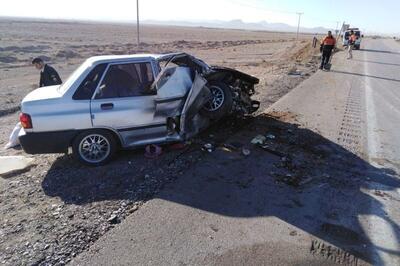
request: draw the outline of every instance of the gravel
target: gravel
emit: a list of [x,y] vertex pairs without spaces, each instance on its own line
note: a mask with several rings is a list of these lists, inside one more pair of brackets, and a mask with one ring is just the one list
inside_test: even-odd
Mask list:
[[[63,265],[90,246],[98,239],[144,205],[146,201],[157,196],[158,192],[168,183],[183,175],[188,168],[200,161],[209,153],[202,151],[203,144],[210,143],[217,146],[223,145],[225,140],[250,123],[252,119],[242,121],[228,120],[212,128],[189,143],[181,150],[171,149],[165,145],[163,155],[157,159],[145,159],[143,150],[120,152],[114,161],[107,165],[95,168],[88,168],[74,161],[71,155],[35,155],[35,165],[26,172],[6,178],[0,178],[0,265]],[[288,77],[286,71],[293,62],[291,61],[283,64],[276,69],[272,68],[272,73],[263,74],[262,79],[269,75],[274,75],[272,84],[261,83],[258,88],[257,98],[263,102],[262,108],[266,108],[293,88],[308,76]],[[17,99],[0,110],[0,145],[4,145],[15,123],[18,108],[16,104],[26,89],[15,88],[6,93],[15,93],[7,98]],[[210,43],[180,43],[171,43],[166,49],[170,47],[196,45],[196,49],[202,49],[202,45],[209,49],[220,46],[226,47],[234,52],[242,45],[247,48],[250,42]],[[311,73],[316,69],[312,64],[298,63],[299,69],[304,73]],[[20,149],[5,152],[0,150],[0,155],[25,155]],[[36,74],[23,82],[32,82],[38,78]],[[248,180],[240,185],[246,186],[253,180]],[[264,72],[263,62],[257,69]],[[65,52],[62,56],[76,56]],[[14,80],[9,79],[10,86],[14,84]],[[236,62],[230,62],[231,66],[235,67]],[[64,72],[70,72],[71,67],[67,68]],[[244,65],[249,69],[255,66]],[[4,75],[9,76],[7,69]],[[84,47],[90,50],[94,47]],[[258,45],[257,41],[251,41]],[[249,157],[254,155],[250,152]]]

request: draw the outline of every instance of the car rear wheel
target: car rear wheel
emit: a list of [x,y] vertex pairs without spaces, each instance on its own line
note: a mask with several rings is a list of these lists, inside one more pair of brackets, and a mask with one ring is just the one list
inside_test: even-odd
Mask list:
[[202,114],[212,119],[219,119],[230,112],[232,108],[233,102],[231,89],[225,84],[221,82],[214,82],[216,83],[211,83],[207,85],[210,90],[212,97],[209,102],[205,104],[202,110]]
[[109,132],[105,130],[90,130],[82,133],[76,137],[74,141],[72,146],[73,152],[74,157],[81,162],[87,165],[92,166],[97,166],[102,165],[110,161],[115,153],[116,149],[116,141],[113,135]]

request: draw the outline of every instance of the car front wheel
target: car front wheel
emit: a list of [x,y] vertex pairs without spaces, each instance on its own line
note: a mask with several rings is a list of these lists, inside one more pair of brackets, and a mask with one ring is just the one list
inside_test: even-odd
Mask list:
[[215,82],[207,85],[210,90],[212,97],[209,102],[207,102],[203,108],[202,113],[203,114],[208,117],[215,120],[219,119],[228,114],[231,110],[233,105],[232,92],[230,88],[225,83],[221,82]]
[[115,153],[116,149],[116,141],[113,135],[109,132],[105,130],[89,130],[91,131],[86,131],[77,136],[74,141],[72,146],[73,152],[74,157],[81,162],[87,165],[92,166],[97,166],[102,165],[110,161]]

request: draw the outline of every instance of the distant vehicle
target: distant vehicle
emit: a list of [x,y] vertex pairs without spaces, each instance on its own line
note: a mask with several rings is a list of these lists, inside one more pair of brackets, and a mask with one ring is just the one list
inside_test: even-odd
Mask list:
[[355,49],[359,50],[361,46],[361,41],[363,36],[358,28],[349,28],[343,35],[343,46],[348,46],[349,42],[349,39],[352,29],[355,34],[357,38],[354,45],[354,49]]
[[259,82],[257,78],[230,68],[210,66],[201,60],[185,53],[173,53],[175,54],[154,55],[98,56],[89,58],[61,85],[40,88],[33,91],[24,98],[21,104],[20,122],[23,127],[19,135],[20,143],[25,152],[32,154],[45,153],[66,153],[71,146],[74,156],[82,163],[95,166],[106,163],[118,149],[127,149],[150,144],[159,144],[182,141],[192,137],[219,119],[231,114],[242,116],[255,112],[259,107],[259,102],[251,100],[251,96],[255,93],[254,86]]

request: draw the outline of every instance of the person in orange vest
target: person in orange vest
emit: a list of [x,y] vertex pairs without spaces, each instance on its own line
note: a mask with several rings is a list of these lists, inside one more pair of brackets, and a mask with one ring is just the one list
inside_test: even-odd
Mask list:
[[357,39],[357,37],[354,32],[353,29],[350,33],[350,35],[348,41],[348,58],[346,59],[352,59],[353,57],[352,51],[353,51],[355,43]]
[[328,35],[322,40],[320,49],[322,53],[322,58],[321,62],[320,69],[323,69],[329,62],[332,52],[336,45],[336,39],[332,36],[332,32],[330,31],[328,31]]

